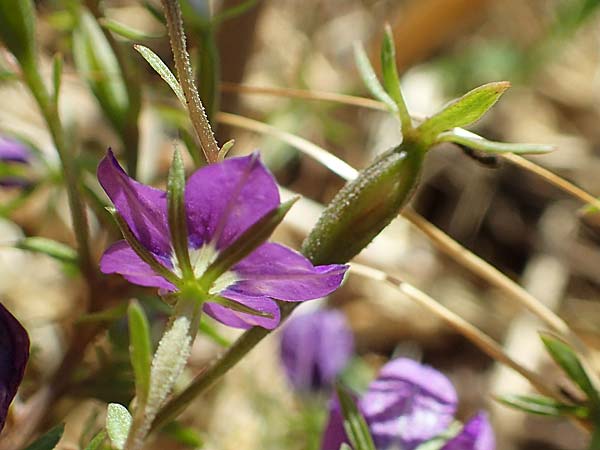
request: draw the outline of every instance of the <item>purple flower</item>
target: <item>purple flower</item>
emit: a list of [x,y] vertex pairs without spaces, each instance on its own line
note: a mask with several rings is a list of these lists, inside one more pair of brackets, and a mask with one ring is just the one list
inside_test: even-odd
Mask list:
[[4,426],[9,406],[15,396],[24,374],[25,369],[29,356],[29,339],[26,331],[13,315],[0,303],[0,432]]
[[[29,163],[31,156],[30,152],[26,146],[20,142],[16,140],[3,137],[0,137],[0,163],[7,163],[24,165]],[[9,170],[9,175],[0,175],[0,186],[4,186],[8,187],[13,186],[23,186],[27,184],[27,180],[26,180],[20,176],[11,174]]]
[[[271,329],[278,325],[280,318],[278,305],[273,299],[297,302],[326,296],[339,287],[348,266],[340,265],[313,266],[309,260],[297,252],[276,243],[265,242],[218,277],[207,291],[203,311],[219,321],[232,327],[247,328],[256,325]],[[210,264],[242,234],[260,219],[280,206],[279,190],[273,177],[260,161],[258,154],[245,157],[231,158],[219,163],[206,166],[196,171],[187,181],[184,200],[189,240],[189,253],[196,279],[200,279]],[[167,212],[167,197],[165,192],[139,183],[126,175],[110,150],[98,167],[98,179],[115,207],[139,242],[167,269],[177,275],[181,274],[171,245]],[[110,247],[103,256],[100,265],[101,271],[108,274],[117,272],[134,284],[158,288],[163,291],[174,292],[178,288],[156,272],[138,256],[126,241],[119,241]],[[267,317],[232,310],[211,300],[211,296],[223,297],[271,316]]]
[[[409,359],[400,358],[390,362],[383,367],[376,380],[372,382],[367,391],[357,402],[358,407],[367,422],[375,444],[378,449],[399,448],[403,450],[413,450],[423,443],[444,433],[453,421],[457,403],[457,395],[450,381],[443,374],[432,368]],[[445,444],[442,450],[493,450],[495,446],[493,432],[485,414],[480,413],[467,423],[459,433]],[[334,399],[331,404],[329,421],[322,442],[322,450],[338,450],[341,444],[348,441],[343,425],[343,418],[338,400]]]
[[312,312],[293,316],[286,324],[282,331],[281,344],[281,356],[285,371],[292,385],[299,390],[304,390],[326,388],[331,386],[335,378],[346,366],[353,352],[354,343],[352,333],[343,314],[337,310],[317,310]]

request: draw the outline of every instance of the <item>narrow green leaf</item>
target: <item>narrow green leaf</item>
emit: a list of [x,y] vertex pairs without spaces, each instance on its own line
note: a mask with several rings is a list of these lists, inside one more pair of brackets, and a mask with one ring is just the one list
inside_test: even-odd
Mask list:
[[102,27],[116,34],[121,37],[131,41],[138,41],[142,40],[155,39],[163,37],[165,35],[149,33],[134,28],[112,19],[107,18],[103,18],[98,21]]
[[364,49],[360,43],[355,43],[354,48],[355,63],[356,63],[360,75],[371,95],[385,104],[392,113],[397,114],[398,112],[398,107],[394,101],[386,92],[379,81]]
[[564,342],[548,334],[541,334],[541,338],[547,350],[555,361],[565,372],[581,389],[586,395],[591,404],[596,411],[600,411],[600,397],[598,393],[575,352],[571,347]]
[[26,448],[25,450],[50,450],[54,449],[60,440],[64,432],[64,423],[53,428],[44,434]]
[[199,433],[191,427],[184,426],[178,421],[171,422],[161,429],[161,431],[169,436],[177,442],[182,445],[196,449],[202,447],[204,443]]
[[234,146],[236,140],[232,139],[223,144],[218,154],[218,160],[220,161],[224,160],[226,156],[230,149]]
[[117,58],[96,20],[86,9],[81,8],[78,25],[73,34],[73,54],[75,63],[79,72],[84,75],[87,83],[97,99],[102,109],[115,129],[121,132],[127,121],[127,116],[130,105],[130,101],[127,90]]
[[100,431],[89,443],[85,448],[85,450],[101,450],[102,446],[102,445],[106,439],[107,435],[105,431]]
[[573,416],[580,418],[586,418],[589,414],[589,410],[585,407],[574,405],[570,405],[559,402],[551,398],[537,395],[502,395],[496,396],[496,400],[510,407],[524,411],[528,413],[539,415],[556,417]]
[[121,318],[126,314],[127,308],[125,302],[114,307],[103,310],[93,313],[85,314],[76,319],[77,324],[83,323],[104,322],[113,322]]
[[496,142],[488,140],[476,134],[462,128],[455,128],[450,131],[444,132],[438,135],[435,142],[437,143],[446,142],[451,142],[476,150],[488,153],[496,154],[501,153],[530,154],[541,154],[550,152],[556,149],[552,145],[511,143]]
[[117,211],[113,208],[106,208],[108,210],[116,221],[125,239],[129,244],[137,255],[145,262],[158,274],[173,284],[178,285],[181,281],[177,276],[158,261],[138,240],[132,232],[127,223]]
[[20,249],[47,255],[61,262],[76,265],[77,263],[77,251],[66,245],[48,238],[38,237],[28,237],[17,242],[16,247]]
[[396,66],[395,47],[391,27],[386,24],[381,53],[381,60],[384,86],[386,91],[395,103],[397,107],[398,114],[401,124],[403,135],[407,135],[412,128],[412,120],[410,116],[403,96],[401,90],[399,77]]
[[260,245],[268,239],[275,229],[281,222],[299,197],[295,197],[282,204],[275,208],[264,216],[243,233],[230,245],[225,250],[221,251],[216,259],[206,270],[200,281],[208,291],[211,287],[214,281],[236,263],[248,255]]
[[0,0],[0,39],[4,44],[16,58],[22,66],[29,66],[32,70],[35,63],[36,54],[35,35],[35,9],[33,0]]
[[175,149],[168,177],[167,187],[168,219],[172,244],[180,270],[184,279],[190,279],[194,278],[194,274],[190,259],[188,247],[188,234],[186,214],[184,198],[185,188],[185,172],[183,160],[181,154],[178,149]]
[[369,430],[366,422],[357,407],[353,398],[341,384],[337,382],[336,387],[336,391],[340,404],[344,418],[344,427],[354,450],[376,450]]
[[218,332],[218,330],[211,324],[207,322],[207,316],[203,315],[200,322],[199,327],[199,331],[203,334],[211,339],[218,345],[224,348],[231,346],[231,341]]
[[106,425],[106,429],[112,445],[118,450],[123,450],[128,435],[132,420],[132,418],[126,407],[116,403],[110,403],[107,408]]
[[510,82],[492,82],[476,88],[459,98],[451,102],[439,112],[422,123],[418,128],[422,136],[427,139],[435,139],[439,133],[449,130],[456,127],[463,127],[471,124],[480,119],[497,101],[500,97],[510,86]]
[[151,340],[149,323],[143,309],[137,301],[134,300],[130,302],[128,309],[128,318],[130,345],[129,349],[131,364],[133,368],[136,390],[137,404],[136,408],[144,408],[149,390],[152,355],[153,354]]
[[134,49],[139,52],[142,56],[170,87],[176,95],[185,108],[187,108],[187,102],[182,89],[177,79],[163,61],[149,48],[141,45],[134,45]]
[[207,302],[216,303],[234,311],[252,315],[262,317],[273,319],[273,315],[247,306],[227,298],[216,295],[212,295],[206,300]]
[[53,99],[53,103],[58,107],[59,96],[62,77],[63,63],[63,58],[61,54],[57,52],[53,59],[52,71],[53,75],[53,94],[52,92]]

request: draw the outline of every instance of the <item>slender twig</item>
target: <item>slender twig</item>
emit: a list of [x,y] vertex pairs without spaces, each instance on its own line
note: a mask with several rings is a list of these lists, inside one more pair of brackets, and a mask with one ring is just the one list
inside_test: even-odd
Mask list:
[[186,45],[186,39],[184,31],[181,12],[178,0],[162,0],[163,7],[165,11],[165,15],[167,22],[167,26],[179,81],[185,96],[191,121],[200,143],[204,154],[209,163],[217,162],[218,158],[219,149],[198,92],[195,82],[188,51]]

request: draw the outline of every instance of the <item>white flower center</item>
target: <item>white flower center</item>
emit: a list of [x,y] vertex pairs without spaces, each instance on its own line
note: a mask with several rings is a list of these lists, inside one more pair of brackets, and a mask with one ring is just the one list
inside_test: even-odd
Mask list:
[[[197,249],[189,249],[190,260],[194,274],[197,279],[201,278],[204,274],[209,266],[215,261],[219,253],[213,243],[203,245],[203,246]],[[208,292],[211,295],[216,295],[227,288],[232,285],[240,279],[234,271],[228,270],[219,276],[214,282]],[[178,277],[182,277],[182,272],[174,253],[172,257],[173,271]]]

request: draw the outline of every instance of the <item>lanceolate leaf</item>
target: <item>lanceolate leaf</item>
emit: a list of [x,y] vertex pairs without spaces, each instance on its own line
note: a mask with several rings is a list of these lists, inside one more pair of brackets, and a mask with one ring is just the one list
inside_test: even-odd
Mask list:
[[132,418],[128,410],[124,406],[114,403],[108,404],[106,422],[106,429],[112,445],[118,450],[123,450],[129,431],[131,424]]
[[152,348],[148,321],[142,308],[137,301],[132,301],[129,306],[128,311],[128,318],[130,341],[130,357],[135,377],[137,407],[144,407],[149,390],[152,355]]
[[337,384],[336,390],[344,418],[344,427],[354,449],[355,450],[376,450],[372,438],[365,420],[359,411],[353,399],[343,386]]
[[574,416],[584,418],[589,415],[589,410],[581,406],[564,404],[548,397],[540,396],[514,395],[503,395],[495,397],[498,401],[506,405],[532,414],[555,417],[566,416]]
[[39,438],[24,450],[51,450],[55,448],[62,436],[64,431],[64,423],[53,428]]
[[360,44],[356,43],[354,47],[355,60],[361,77],[367,88],[374,97],[384,103],[392,113],[398,113],[398,107],[394,101],[386,92],[379,81],[364,49]]
[[483,152],[495,154],[502,153],[529,154],[541,154],[553,151],[555,147],[548,145],[538,144],[507,143],[491,141],[484,138],[476,134],[461,128],[455,128],[450,131],[444,132],[438,135],[436,139],[436,143],[446,142],[450,142]]
[[17,248],[33,252],[45,254],[59,261],[66,263],[73,264],[77,264],[77,253],[73,248],[61,243],[47,238],[39,237],[29,237],[23,239],[17,243]]
[[510,83],[506,82],[494,82],[476,88],[459,98],[453,101],[439,112],[422,123],[418,128],[424,139],[434,139],[440,133],[456,127],[463,127],[471,124],[480,119],[497,101],[504,92],[510,87]]
[[187,103],[182,89],[177,79],[163,61],[149,48],[141,45],[135,45],[134,49],[139,52],[150,65],[161,77],[169,86],[177,96],[183,106],[187,108]]

